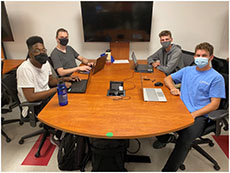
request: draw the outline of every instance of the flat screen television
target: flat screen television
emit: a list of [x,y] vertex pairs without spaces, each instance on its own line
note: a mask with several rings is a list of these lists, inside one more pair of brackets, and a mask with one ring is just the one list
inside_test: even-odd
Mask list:
[[84,41],[87,42],[146,42],[150,41],[153,2],[149,1],[89,1],[82,1],[81,3],[82,19],[83,23]]
[[1,2],[1,41],[14,41],[13,35],[11,29],[7,13],[6,8],[4,2]]

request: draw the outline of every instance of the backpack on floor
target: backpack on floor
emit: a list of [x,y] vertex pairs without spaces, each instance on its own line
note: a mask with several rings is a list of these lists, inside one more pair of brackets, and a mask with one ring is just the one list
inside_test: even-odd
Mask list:
[[59,148],[57,157],[58,161],[58,166],[60,170],[69,170],[67,171],[74,170],[84,169],[85,164],[84,166],[83,164],[84,158],[86,154],[86,138],[81,136],[66,133],[64,137],[61,142],[61,144]]
[[125,160],[126,150],[128,146],[128,140],[121,140],[101,139],[97,139],[93,138],[92,140],[91,138],[92,160],[92,171],[107,171],[107,172],[111,171],[115,172],[116,171],[122,172],[123,171],[127,171],[124,166]]

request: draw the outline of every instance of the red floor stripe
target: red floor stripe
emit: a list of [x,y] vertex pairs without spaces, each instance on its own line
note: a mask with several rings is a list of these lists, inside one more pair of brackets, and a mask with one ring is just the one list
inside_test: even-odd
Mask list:
[[227,157],[229,158],[229,136],[228,135],[214,136],[213,134],[213,137],[220,147]]
[[41,135],[36,142],[24,160],[21,165],[32,165],[43,166],[47,166],[52,155],[56,147],[56,146],[50,143],[50,140],[48,136],[41,150],[40,154],[41,154],[39,158],[37,158],[34,156],[36,153],[38,149],[42,136],[43,135]]

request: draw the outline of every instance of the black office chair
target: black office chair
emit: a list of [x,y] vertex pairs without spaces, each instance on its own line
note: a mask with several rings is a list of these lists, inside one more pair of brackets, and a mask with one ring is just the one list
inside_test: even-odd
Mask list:
[[182,56],[185,68],[186,66],[190,66],[195,65],[194,61],[194,57],[195,53],[184,50],[182,50]]
[[[18,106],[17,101],[14,100],[10,95],[7,90],[7,88],[5,84],[6,81],[4,80],[7,80],[7,76],[8,74],[7,74],[3,76],[2,77],[2,84],[1,92],[2,90],[1,97],[1,113],[4,114],[11,112],[12,112],[13,109]],[[2,135],[6,138],[6,141],[7,143],[11,141],[11,140],[8,135],[7,135],[3,129],[3,125],[9,124],[17,122],[19,122],[20,126],[21,125],[24,123],[20,120],[22,119],[15,119],[5,120],[2,116],[1,119],[1,126],[2,124],[1,131]]]
[[229,74],[229,62],[225,59],[220,58],[216,57],[214,57],[212,61],[212,66],[214,69],[220,73],[224,73]]
[[[28,118],[24,118],[21,113],[21,120],[24,122],[30,122],[30,124],[32,127],[36,127],[36,124],[38,120],[35,114],[34,108],[35,106],[39,106],[42,102],[28,102],[20,103],[19,99],[17,95],[17,85],[16,74],[16,70],[14,70],[2,80],[2,83],[4,87],[8,93],[15,101],[15,106],[19,106],[20,110],[20,112],[22,112],[22,108],[23,106],[27,106],[29,107],[28,114]],[[43,136],[37,152],[35,155],[35,157],[39,157],[40,155],[40,151],[47,137],[51,133],[55,133],[55,131],[47,126],[41,123],[40,126],[40,127],[44,127],[42,129],[32,133],[24,136],[20,139],[19,144],[23,144],[25,139],[36,136],[40,134],[43,134]]]
[[[200,145],[203,144],[209,144],[210,148],[214,146],[214,143],[208,138],[204,138],[202,137],[212,132],[216,135],[214,136],[219,136],[221,132],[221,130],[222,126],[224,130],[228,130],[228,121],[225,119],[228,117],[229,113],[228,109],[229,101],[229,75],[224,73],[222,74],[225,80],[226,99],[222,99],[218,110],[211,112],[208,115],[210,121],[206,126],[201,136],[192,143],[191,148],[193,148],[197,151],[212,163],[215,170],[220,170],[220,167],[215,159],[202,149]],[[185,170],[185,165],[183,164],[179,166],[181,170]],[[174,144],[177,141],[173,141]]]

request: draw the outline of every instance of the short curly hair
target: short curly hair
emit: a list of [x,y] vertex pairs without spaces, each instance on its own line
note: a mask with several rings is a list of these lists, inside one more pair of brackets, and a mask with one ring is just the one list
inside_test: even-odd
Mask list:
[[201,43],[195,47],[195,52],[198,50],[205,50],[209,52],[210,56],[213,55],[214,49],[214,47],[210,44],[206,42],[202,42],[204,43]]
[[170,31],[168,30],[164,30],[159,33],[159,37],[166,36],[170,36],[172,39],[172,35]]

